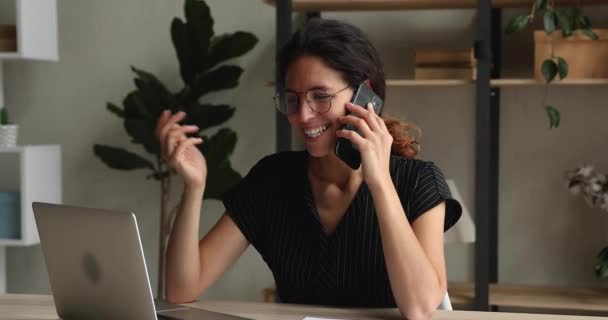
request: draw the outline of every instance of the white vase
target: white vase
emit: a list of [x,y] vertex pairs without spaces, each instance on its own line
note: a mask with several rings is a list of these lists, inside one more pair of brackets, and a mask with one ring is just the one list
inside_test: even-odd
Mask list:
[[18,129],[18,125],[0,125],[0,147],[15,147],[17,144]]

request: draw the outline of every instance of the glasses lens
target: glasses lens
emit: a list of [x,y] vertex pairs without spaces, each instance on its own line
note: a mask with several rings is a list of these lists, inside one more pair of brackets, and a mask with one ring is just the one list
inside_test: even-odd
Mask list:
[[320,113],[326,112],[330,109],[332,96],[325,91],[321,90],[312,90],[307,93],[307,99],[312,109]]
[[274,98],[275,106],[278,111],[286,115],[293,113],[297,109],[298,101],[297,103],[298,96],[290,93],[285,94],[277,94]]

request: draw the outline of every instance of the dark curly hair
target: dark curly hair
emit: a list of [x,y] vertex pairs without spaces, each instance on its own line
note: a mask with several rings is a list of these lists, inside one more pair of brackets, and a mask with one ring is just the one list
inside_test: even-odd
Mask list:
[[[382,63],[376,50],[361,30],[354,26],[340,21],[317,18],[308,21],[301,30],[295,32],[285,45],[281,49],[277,57],[277,65],[281,79],[285,80],[287,71],[291,63],[301,56],[310,55],[321,58],[329,67],[340,72],[345,81],[354,87],[369,79],[373,91],[385,101],[386,82]],[[420,130],[414,124],[402,122],[395,118],[382,115],[389,132],[393,137],[393,143],[391,151],[393,154],[414,159],[421,149],[417,139],[420,135]]]

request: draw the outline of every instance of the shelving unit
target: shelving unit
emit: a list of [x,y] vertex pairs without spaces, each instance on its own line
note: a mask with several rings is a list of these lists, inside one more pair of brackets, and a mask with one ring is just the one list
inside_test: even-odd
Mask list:
[[[438,9],[469,9],[476,8],[478,4],[477,0],[292,0],[292,7],[293,11],[300,12],[342,11],[371,11],[394,10]],[[532,3],[528,0],[492,0],[492,7],[497,8],[509,8],[526,7]],[[556,4],[560,5],[569,4],[576,4],[580,3],[584,5],[602,4],[606,1],[598,0],[557,0]],[[276,0],[263,0],[268,4],[276,6]]]
[[[320,11],[369,11],[435,9],[477,9],[476,35],[474,45],[477,64],[477,80],[433,80],[391,79],[387,80],[387,86],[400,87],[466,86],[475,85],[476,105],[475,114],[476,132],[475,150],[476,154],[475,175],[475,214],[476,233],[475,252],[475,284],[449,284],[452,303],[472,305],[477,310],[493,310],[500,306],[515,307],[519,306],[561,309],[559,301],[551,298],[555,288],[544,288],[519,286],[515,289],[511,286],[498,284],[498,165],[499,143],[498,138],[500,98],[500,88],[531,86],[541,86],[546,84],[535,79],[504,79],[500,78],[502,35],[502,8],[532,7],[534,0],[277,0],[263,0],[268,4],[276,7],[276,46],[277,50],[290,38],[292,26],[292,12],[303,12],[308,17],[320,16]],[[566,297],[561,303],[572,306],[579,302],[577,310],[597,308],[596,304],[608,304],[606,300],[597,294],[591,299],[585,300],[584,289],[561,288],[559,293]],[[291,130],[288,123],[277,112],[276,121],[276,131],[277,151],[289,150],[291,146]],[[567,79],[548,84],[552,86],[608,85],[608,79]],[[593,5],[608,4],[608,0],[555,0],[556,5]],[[277,90],[284,89],[280,78],[276,75]]]
[[[0,181],[0,190],[6,190],[19,191],[20,197],[20,237],[16,239],[0,239],[0,293],[6,291],[5,246],[26,246],[37,244],[39,240],[31,203],[37,201],[56,203],[61,203],[62,199],[61,151],[59,145],[33,145],[31,146],[20,146],[8,148],[0,148],[0,159],[6,168],[6,164],[12,160],[18,163],[7,164],[9,168],[17,167],[18,175],[15,180],[10,178]],[[17,171],[12,173],[17,175]]]
[[[57,203],[61,203],[62,194],[61,173],[61,156],[60,147],[55,144],[45,146],[19,146],[11,148],[0,148],[0,157],[17,157],[19,170],[18,186],[5,186],[6,181],[0,181],[0,188],[19,189],[21,213],[20,227],[21,235],[19,239],[0,239],[0,293],[6,292],[6,246],[29,246],[39,242],[31,205],[31,201],[41,201]],[[16,29],[17,50],[9,52],[0,52],[0,106],[4,106],[3,60],[18,60],[22,59],[54,61],[58,61],[57,20],[57,7],[56,0],[1,0],[0,5],[0,25],[14,25]]]
[[[386,84],[393,87],[424,86],[457,86],[474,85],[476,80],[449,79],[441,80],[415,80],[387,79]],[[526,86],[543,86],[548,84],[534,79],[502,78],[504,79],[490,79],[490,87],[503,87]],[[608,85],[608,79],[567,79],[560,81],[553,82],[547,85],[554,86],[596,85]]]

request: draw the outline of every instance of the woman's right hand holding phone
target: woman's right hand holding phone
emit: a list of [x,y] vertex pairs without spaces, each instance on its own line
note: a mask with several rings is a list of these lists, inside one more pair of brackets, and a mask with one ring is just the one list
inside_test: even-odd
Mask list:
[[196,146],[204,141],[197,137],[188,137],[187,133],[195,133],[200,129],[196,126],[186,125],[180,125],[179,122],[186,118],[186,113],[182,111],[172,114],[168,109],[161,113],[157,123],[156,132],[160,145],[162,159],[167,163],[169,167],[177,172],[183,179],[187,187],[196,188],[204,188],[207,175],[207,167],[205,159],[203,155]]

